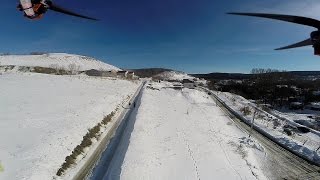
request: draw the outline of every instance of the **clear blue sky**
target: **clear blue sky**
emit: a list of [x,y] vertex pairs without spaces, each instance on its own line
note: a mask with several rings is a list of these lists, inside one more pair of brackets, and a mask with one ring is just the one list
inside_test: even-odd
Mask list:
[[274,68],[284,70],[320,70],[320,57],[314,55],[311,47],[285,51],[274,51],[273,49],[302,40],[308,37],[313,28],[264,19],[226,15],[225,13],[230,11],[276,13],[301,15],[320,19],[320,4],[318,0],[270,0],[266,1],[256,0],[243,0],[239,1],[229,0],[98,0],[57,0],[53,2],[68,8],[101,19],[99,23],[62,15],[49,11],[41,21],[31,21],[23,17],[22,13],[16,10],[17,1],[11,0],[2,0],[0,15],[1,24],[0,45],[0,52],[21,53],[27,53],[32,51],[63,52],[79,54],[91,56],[122,68],[165,67],[184,71],[190,73],[225,72],[249,72],[253,68]]

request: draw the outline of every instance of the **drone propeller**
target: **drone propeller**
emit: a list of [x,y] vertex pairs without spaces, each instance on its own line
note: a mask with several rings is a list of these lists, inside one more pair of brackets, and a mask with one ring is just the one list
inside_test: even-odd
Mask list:
[[56,5],[50,4],[48,9],[61,13],[73,16],[82,18],[86,19],[93,20],[97,21],[98,19],[93,18],[86,16],[75,13],[60,7]]
[[305,17],[288,15],[272,14],[253,13],[237,13],[233,12],[231,13],[226,13],[228,14],[237,15],[250,16],[266,18],[279,20],[294,23],[309,26],[314,27],[318,29],[320,29],[320,21],[310,18]]
[[309,37],[309,39],[307,39],[297,43],[283,47],[275,49],[276,50],[283,50],[288,49],[301,47],[306,46],[313,45],[312,41]]

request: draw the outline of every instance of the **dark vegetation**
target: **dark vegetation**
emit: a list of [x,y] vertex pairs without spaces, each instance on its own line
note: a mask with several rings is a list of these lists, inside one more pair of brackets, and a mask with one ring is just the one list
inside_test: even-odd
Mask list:
[[96,137],[97,141],[101,134],[100,131],[102,125],[107,125],[112,119],[115,114],[114,112],[111,112],[109,115],[105,116],[101,123],[99,123],[95,126],[93,128],[89,129],[88,130],[87,134],[84,136],[82,141],[80,145],[76,146],[75,148],[70,155],[65,158],[65,162],[62,164],[61,168],[57,171],[56,175],[59,176],[60,176],[69,168],[74,164],[76,163],[77,157],[83,153],[84,153],[84,149],[92,145],[92,139]]
[[[199,78],[203,78],[209,80],[238,80],[251,79],[256,74],[253,72],[250,73],[252,74],[233,73],[220,73],[216,72],[218,73],[200,74],[190,74],[193,76]],[[289,73],[292,75],[296,77],[303,78],[307,78],[311,76],[320,76],[320,71],[288,71],[285,73]],[[251,70],[256,72],[257,73],[260,71],[278,71],[279,73],[279,70],[269,69],[260,69],[256,68]]]
[[70,72],[65,70],[61,68],[61,69],[54,68],[38,67],[34,67],[32,71],[31,72],[39,73],[48,74],[64,75],[66,75],[70,74]]
[[209,86],[210,89],[218,90],[226,92],[231,92],[242,96],[248,99],[258,100],[257,101],[262,104],[269,104],[273,106],[288,106],[292,102],[299,102],[306,104],[313,102],[320,101],[320,96],[312,94],[316,91],[320,90],[320,72],[314,71],[297,72],[297,71],[292,72],[288,72],[269,69],[253,69],[251,74],[240,74],[214,73],[206,75],[194,75],[200,78],[205,78],[210,81]]
[[237,80],[250,79],[252,76],[252,74],[248,74],[234,73],[211,73],[207,74],[190,74],[193,76],[199,78],[203,78],[209,80],[226,80],[228,79]]
[[40,52],[34,51],[36,52],[30,52],[30,55],[44,55],[49,53],[46,52],[42,52],[38,51]]
[[131,69],[128,71],[133,71],[135,74],[136,75],[142,78],[151,77],[152,77],[163,72],[168,71],[174,71],[170,69],[160,68],[146,68],[144,69]]

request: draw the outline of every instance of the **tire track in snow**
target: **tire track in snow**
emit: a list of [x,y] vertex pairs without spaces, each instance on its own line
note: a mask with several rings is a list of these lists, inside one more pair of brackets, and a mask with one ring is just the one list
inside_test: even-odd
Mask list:
[[[220,128],[218,128],[219,130],[218,132],[214,130],[214,125],[213,127],[212,122],[206,111],[201,107],[199,103],[198,104],[195,100],[191,100],[184,92],[182,94],[187,101],[191,104],[195,106],[197,110],[198,110],[204,115],[206,120],[210,126],[209,133],[210,134],[209,137],[213,142],[218,142],[219,146],[228,162],[229,166],[237,175],[241,180],[243,179],[240,174],[233,166],[229,156],[225,149],[223,147],[221,143],[223,141],[222,138],[215,135],[220,133]],[[193,154],[188,143],[186,142],[186,143],[190,151],[189,152],[192,159],[196,162],[194,158]],[[184,137],[185,142],[186,140],[184,131],[183,130]],[[196,165],[196,170],[198,173],[198,168]],[[194,124],[194,125],[199,127],[198,124]]]
[[[238,176],[241,180],[243,179],[238,171],[234,168],[229,156],[224,147],[223,147],[221,142],[223,141],[222,138],[217,136],[216,134],[220,134],[220,128],[218,132],[214,130],[214,125],[213,127],[212,122],[207,113],[199,104],[195,103],[194,104],[196,105],[197,109],[201,111],[204,116],[205,114],[205,119],[207,120],[209,125],[210,125],[209,134],[210,134],[209,137],[212,141],[214,141],[218,142],[219,146],[227,160],[230,167]],[[216,139],[218,140],[215,140]]]
[[194,168],[196,173],[197,179],[200,180],[200,175],[199,170],[196,159],[195,158],[192,150],[189,143],[188,142],[186,138],[186,134],[185,134],[184,130],[182,131],[183,137],[182,136],[183,140],[184,141],[187,148],[187,150],[191,159],[192,159]]

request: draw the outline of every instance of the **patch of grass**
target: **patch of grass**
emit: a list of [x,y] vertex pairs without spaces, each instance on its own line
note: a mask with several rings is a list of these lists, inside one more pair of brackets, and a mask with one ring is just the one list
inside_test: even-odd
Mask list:
[[251,114],[252,113],[249,106],[244,106],[246,107],[242,107],[240,110],[243,114],[243,115],[247,116]]
[[4,171],[4,168],[2,164],[1,163],[0,161],[0,173]]
[[263,114],[259,113],[257,113],[256,118],[258,119],[262,119],[262,121],[265,117]]
[[227,125],[233,125],[233,123],[232,122],[228,122]]
[[241,144],[238,146],[237,147],[235,151],[236,152],[241,155],[241,156],[243,159],[247,157],[248,155],[248,153],[244,148],[242,144]]
[[34,67],[32,71],[32,72],[46,74],[64,75],[66,75],[70,74],[69,72],[65,70],[61,67],[57,67],[51,66],[53,67]]
[[72,151],[71,155],[70,155],[65,158],[65,162],[62,164],[61,168],[59,168],[56,174],[57,176],[61,176],[64,172],[74,164],[76,163],[76,160],[78,156],[84,152],[84,149],[91,146],[93,142],[92,141],[93,137],[94,138],[98,139],[99,138],[101,134],[100,135],[101,126],[103,125],[107,125],[112,119],[115,114],[114,112],[111,112],[109,115],[105,116],[101,123],[98,123],[97,125],[90,129],[88,129],[88,131],[84,137],[80,145],[76,146],[76,148]]
[[55,69],[51,68],[41,67],[34,67],[33,72],[47,74],[55,74],[56,73]]
[[112,111],[109,115],[105,116],[102,122],[103,125],[105,125],[109,123],[112,119],[112,117],[113,117],[115,113],[113,112]]
[[235,148],[234,150],[237,154],[241,155],[241,156],[243,159],[247,157],[248,156],[248,152],[245,150],[244,145],[240,143],[241,144],[236,143],[232,141],[229,141],[228,144],[229,144]]
[[11,70],[15,67],[14,65],[10,65],[5,67],[5,72]]
[[262,110],[263,110],[269,113],[271,112],[271,109],[269,107],[263,106],[262,105]]

